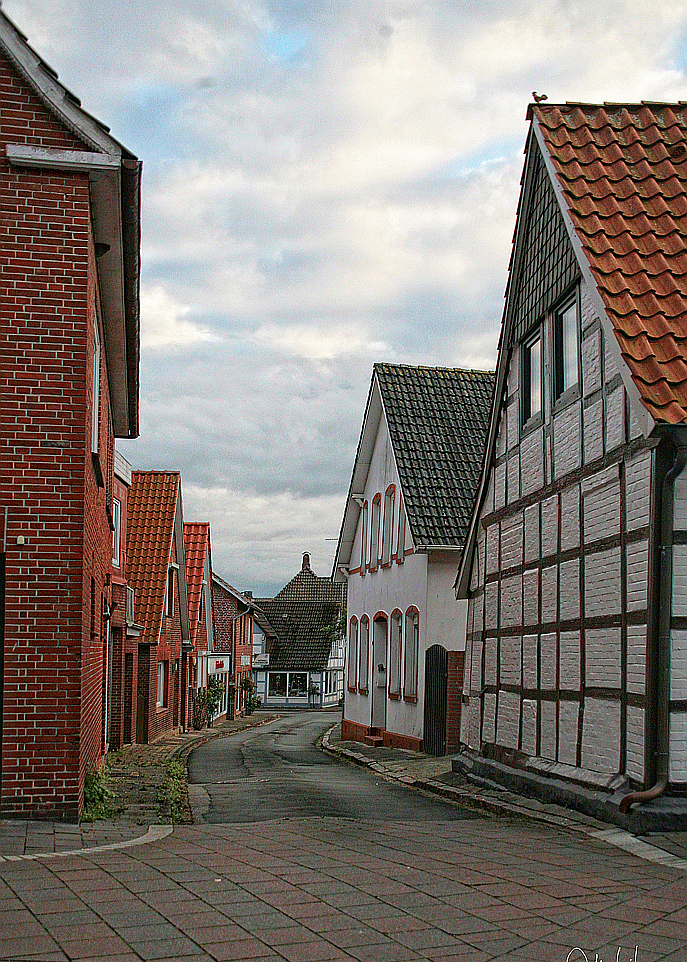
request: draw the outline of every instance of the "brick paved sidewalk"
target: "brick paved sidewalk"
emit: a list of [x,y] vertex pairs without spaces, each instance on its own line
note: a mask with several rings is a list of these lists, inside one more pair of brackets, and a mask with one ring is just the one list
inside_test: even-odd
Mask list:
[[112,801],[116,811],[112,818],[77,825],[65,822],[41,820],[0,819],[0,858],[72,851],[130,841],[145,835],[147,826],[170,822],[169,818],[159,814],[157,796],[164,779],[167,762],[175,756],[184,761],[192,749],[210,739],[228,736],[240,731],[263,724],[279,716],[261,712],[250,716],[221,722],[210,729],[168,735],[149,745],[128,745],[109,756],[110,783],[116,797]]

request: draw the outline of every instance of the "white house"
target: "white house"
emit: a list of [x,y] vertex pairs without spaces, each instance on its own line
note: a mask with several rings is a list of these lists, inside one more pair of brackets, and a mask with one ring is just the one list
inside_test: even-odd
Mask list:
[[479,476],[494,378],[490,372],[383,364],[376,364],[374,370],[334,564],[334,578],[348,582],[348,636],[342,738],[440,753],[457,750],[467,604],[454,601],[453,584]]

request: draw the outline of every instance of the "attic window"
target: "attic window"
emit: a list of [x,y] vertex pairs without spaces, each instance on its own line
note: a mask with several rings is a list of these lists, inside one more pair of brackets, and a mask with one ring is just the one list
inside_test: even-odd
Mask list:
[[553,313],[554,381],[554,387],[556,400],[567,394],[572,392],[578,387],[579,377],[579,315],[577,293],[572,298],[567,300]]
[[542,413],[542,342],[541,327],[522,345],[522,421],[523,425],[541,417]]

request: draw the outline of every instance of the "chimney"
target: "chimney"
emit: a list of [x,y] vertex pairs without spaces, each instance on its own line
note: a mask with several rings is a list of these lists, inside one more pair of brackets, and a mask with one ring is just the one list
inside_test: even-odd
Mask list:
[[308,552],[304,552],[303,555],[302,566],[302,570],[310,570],[310,556]]
[[253,598],[253,594],[251,589],[251,591],[247,590],[246,589],[243,593],[246,598],[250,600],[254,599]]

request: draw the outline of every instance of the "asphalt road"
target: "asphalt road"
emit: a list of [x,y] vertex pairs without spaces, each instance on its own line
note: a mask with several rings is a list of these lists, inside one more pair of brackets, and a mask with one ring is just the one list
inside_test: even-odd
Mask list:
[[323,817],[396,820],[452,820],[472,817],[459,807],[388,782],[371,771],[331,758],[316,747],[317,738],[339,717],[330,712],[295,712],[260,727],[225,738],[213,740],[195,749],[189,757],[189,796],[196,823],[248,823],[280,818]]

